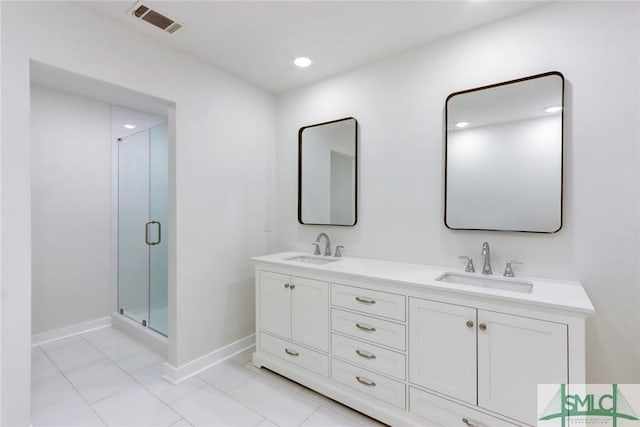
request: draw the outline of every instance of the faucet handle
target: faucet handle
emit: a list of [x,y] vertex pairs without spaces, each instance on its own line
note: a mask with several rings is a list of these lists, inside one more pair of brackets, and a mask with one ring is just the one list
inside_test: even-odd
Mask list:
[[505,270],[503,274],[506,277],[515,277],[515,275],[512,268],[512,264],[522,264],[524,263],[520,260],[508,260],[506,263]]
[[465,272],[475,272],[475,270],[472,257],[466,256],[459,256],[460,259],[463,259],[467,260],[467,264],[465,268]]
[[342,256],[341,251],[343,248],[344,250],[344,246],[340,245],[337,245],[335,249],[335,252],[334,257],[340,257]]
[[310,244],[315,245],[314,255],[321,255],[321,253],[319,247],[319,243],[316,243],[314,242]]

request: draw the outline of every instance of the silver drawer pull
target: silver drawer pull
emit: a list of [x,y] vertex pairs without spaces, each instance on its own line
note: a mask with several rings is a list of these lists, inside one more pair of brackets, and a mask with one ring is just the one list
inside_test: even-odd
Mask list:
[[466,425],[470,427],[480,427],[479,425],[474,423],[467,418],[462,418],[462,422]]
[[298,352],[293,350],[289,350],[288,348],[285,348],[285,352],[290,355],[293,356],[299,356],[299,354]]
[[373,354],[369,352],[357,349],[357,350],[354,351],[360,356],[367,359],[376,359],[376,356]]
[[375,332],[376,330],[376,328],[372,326],[356,323],[355,326],[360,329],[369,332]]
[[358,302],[366,304],[374,304],[377,302],[374,300],[369,298],[357,296],[355,298]]
[[376,385],[376,383],[375,382],[359,376],[356,376],[356,380],[362,384],[367,386],[370,387],[375,387]]

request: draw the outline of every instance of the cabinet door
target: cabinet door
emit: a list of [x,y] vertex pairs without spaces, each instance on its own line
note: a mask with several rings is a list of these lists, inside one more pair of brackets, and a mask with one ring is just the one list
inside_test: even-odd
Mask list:
[[268,272],[261,272],[260,277],[260,293],[259,297],[260,317],[260,329],[264,331],[268,331],[286,338],[291,338],[291,302],[290,277],[285,275]]
[[482,407],[503,414],[536,426],[537,384],[547,384],[568,383],[567,325],[493,312],[478,310],[478,404]]
[[409,309],[409,374],[411,382],[476,405],[477,401],[476,386],[476,309],[468,307],[436,302],[422,299],[410,298]]
[[325,351],[329,351],[329,319],[329,301],[328,297],[329,293],[328,283],[320,281],[301,278],[293,277],[291,283],[293,287],[291,291],[292,301],[291,309],[292,321],[292,340]]

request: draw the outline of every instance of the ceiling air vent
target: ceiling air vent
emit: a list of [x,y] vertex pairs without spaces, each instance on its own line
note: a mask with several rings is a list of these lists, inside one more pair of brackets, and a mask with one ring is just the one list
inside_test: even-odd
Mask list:
[[161,29],[170,33],[173,33],[182,27],[182,25],[158,12],[139,2],[134,5],[132,9],[132,15],[145,21]]

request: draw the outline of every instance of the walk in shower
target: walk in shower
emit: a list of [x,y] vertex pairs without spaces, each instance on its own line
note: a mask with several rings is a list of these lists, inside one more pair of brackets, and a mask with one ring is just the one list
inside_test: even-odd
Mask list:
[[118,138],[117,211],[118,228],[117,263],[117,299],[118,309],[121,314],[165,336],[168,336],[168,257],[167,234],[168,190],[168,134],[167,123],[162,123],[122,138]]

